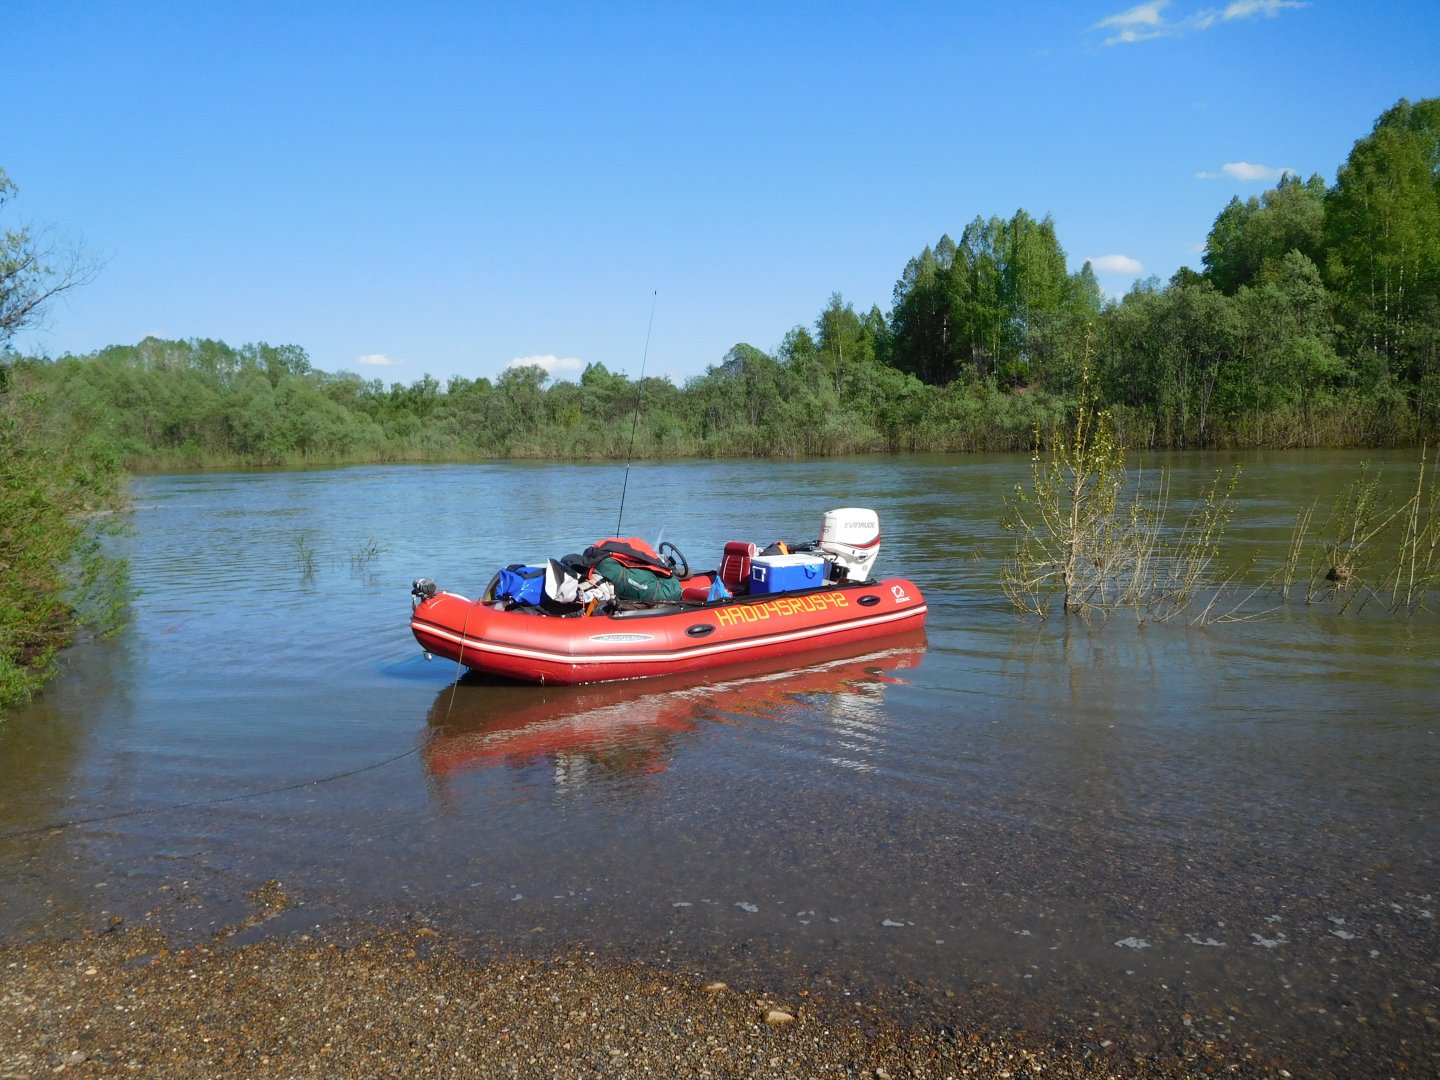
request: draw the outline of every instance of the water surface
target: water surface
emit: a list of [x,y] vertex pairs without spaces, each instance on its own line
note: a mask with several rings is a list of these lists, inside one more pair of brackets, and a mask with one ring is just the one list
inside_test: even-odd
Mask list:
[[[407,628],[409,580],[418,575],[475,596],[499,565],[573,552],[614,530],[622,470],[614,465],[481,465],[157,476],[134,481],[134,624],[116,639],[74,650],[55,688],[0,729],[0,932],[10,938],[122,916],[196,939],[238,918],[247,892],[275,878],[301,903],[281,929],[357,919],[433,924],[480,949],[590,948],[736,979],[884,996],[903,989],[916,1010],[962,1007],[1012,1023],[1160,1047],[1211,1042],[1341,1072],[1361,1061],[1437,1062],[1436,820],[1440,699],[1435,616],[1338,615],[1292,602],[1263,619],[1190,626],[1016,619],[998,589],[1001,500],[1029,474],[1023,458],[924,456],[809,463],[700,463],[632,466],[621,532],[676,543],[697,567],[714,564],[726,539],[813,538],[824,510],[853,504],[877,509],[885,536],[878,570],[917,581],[931,603],[926,633],[809,657],[803,665],[571,689],[501,686],[423,659]],[[1244,464],[1228,555],[1280,559],[1297,509],[1353,480],[1357,454],[1166,455],[1176,502],[1191,498],[1224,466]],[[1396,455],[1384,467],[1402,488],[1408,464]]]

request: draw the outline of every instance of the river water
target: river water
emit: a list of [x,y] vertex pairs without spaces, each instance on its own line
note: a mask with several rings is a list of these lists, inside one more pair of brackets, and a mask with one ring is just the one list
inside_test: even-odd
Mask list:
[[[576,689],[496,686],[422,657],[407,628],[412,577],[475,596],[499,565],[577,550],[614,530],[624,469],[615,465],[480,465],[151,476],[133,481],[133,531],[123,542],[139,593],[123,634],[72,650],[53,689],[0,727],[0,934],[12,940],[125,917],[195,941],[245,916],[248,893],[274,878],[299,905],[254,934],[356,922],[431,925],[481,951],[551,952],[577,947],[765,985],[867,995],[940,1017],[947,1011],[1156,1052],[1191,1044],[1329,1071],[1440,1064],[1436,797],[1440,790],[1440,623],[1435,616],[1335,611],[1258,593],[1243,610],[1264,617],[1192,625],[1016,618],[999,589],[1002,499],[1029,475],[1020,457],[917,456],[799,463],[638,463],[629,470],[622,532],[675,543],[696,567],[715,564],[725,539],[813,538],[824,510],[853,504],[877,509],[885,536],[878,571],[916,581],[931,603],[926,632],[787,666]],[[1270,454],[1160,457],[1180,506],[1224,467],[1243,465],[1225,557],[1270,565],[1283,558],[1296,510],[1331,497],[1357,476],[1359,454]],[[1415,476],[1414,455],[1370,455],[1400,490]]]

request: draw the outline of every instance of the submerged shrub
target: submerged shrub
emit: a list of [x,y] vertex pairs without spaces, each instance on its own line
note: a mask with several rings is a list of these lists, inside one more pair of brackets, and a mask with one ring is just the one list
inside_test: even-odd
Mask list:
[[1029,488],[1019,485],[1007,505],[1002,525],[1015,535],[1015,548],[1002,567],[1002,588],[1016,609],[1044,617],[1052,611],[1057,595],[1064,614],[1105,615],[1125,608],[1141,619],[1166,620],[1186,611],[1213,585],[1212,570],[1230,513],[1235,473],[1226,484],[1219,475],[1179,529],[1170,527],[1168,476],[1162,471],[1156,486],[1147,486],[1143,473],[1130,477],[1111,414],[1099,408],[1091,390],[1088,361],[1082,369],[1080,402],[1069,425],[1054,433],[1048,451],[1041,451],[1041,434],[1036,431]]

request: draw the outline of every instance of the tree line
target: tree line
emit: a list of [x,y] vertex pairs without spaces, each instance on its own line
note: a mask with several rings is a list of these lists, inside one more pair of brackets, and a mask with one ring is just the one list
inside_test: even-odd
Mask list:
[[1288,175],[1260,197],[1234,198],[1220,211],[1208,236],[1200,272],[1184,267],[1167,282],[1141,280],[1120,300],[1104,302],[1088,265],[1069,276],[1050,219],[1037,222],[1021,211],[1008,221],[975,219],[955,244],[946,236],[909,263],[894,293],[889,360],[929,384],[991,380],[1016,392],[1042,390],[1072,401],[1088,339],[1102,405],[1112,410],[1129,445],[1150,447],[1373,445],[1415,442],[1436,431],[1440,394],[1440,98],[1411,103],[1403,100],[1385,112],[1339,168],[1335,184]]
[[1024,450],[1053,432],[1074,403],[1083,368],[1088,368],[1123,440],[1135,448],[1297,447],[1413,444],[1436,434],[1440,410],[1440,99],[1396,103],[1355,146],[1333,183],[1287,175],[1261,196],[1231,200],[1214,219],[1199,271],[1184,267],[1167,282],[1143,279],[1119,299],[1106,299],[1089,263],[1071,274],[1053,221],[1018,210],[1010,218],[975,218],[954,241],[947,233],[908,262],[896,283],[889,310],[858,311],[838,294],[769,352],[743,342],[683,387],[656,377],[637,382],[592,363],[577,381],[551,381],[541,368],[510,368],[497,378],[391,383],[314,370],[300,347],[154,340],[51,361],[9,357],[9,374],[77,433],[100,433],[132,468],[489,458],[594,458],[626,455],[638,400],[637,454],[653,457],[827,455],[879,451]]

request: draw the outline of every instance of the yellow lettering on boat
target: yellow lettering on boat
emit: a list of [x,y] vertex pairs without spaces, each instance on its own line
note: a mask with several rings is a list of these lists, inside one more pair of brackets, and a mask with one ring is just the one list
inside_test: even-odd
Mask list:
[[715,612],[719,626],[730,626],[742,623],[755,623],[770,619],[772,615],[781,618],[801,613],[823,611],[829,608],[849,607],[848,597],[839,592],[826,592],[794,597],[785,597],[753,604],[740,604],[718,608]]

